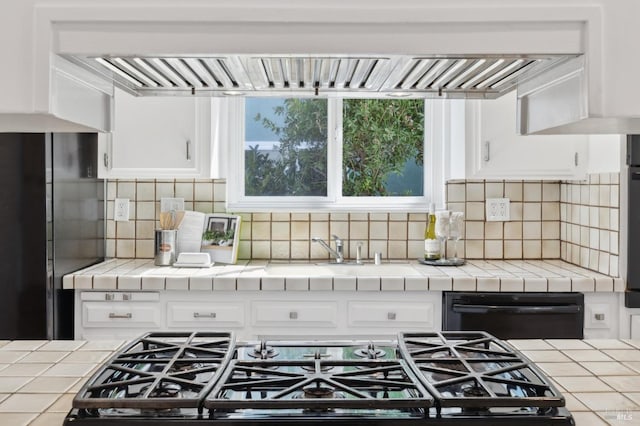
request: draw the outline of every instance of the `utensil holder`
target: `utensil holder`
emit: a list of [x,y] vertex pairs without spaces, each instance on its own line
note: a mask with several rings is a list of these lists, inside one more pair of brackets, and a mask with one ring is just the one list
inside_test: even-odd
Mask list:
[[170,266],[176,261],[176,242],[177,230],[155,230],[154,259],[154,264],[157,266]]

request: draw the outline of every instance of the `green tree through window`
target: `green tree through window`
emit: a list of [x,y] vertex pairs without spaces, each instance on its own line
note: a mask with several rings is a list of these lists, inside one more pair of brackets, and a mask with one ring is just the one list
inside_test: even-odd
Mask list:
[[328,112],[328,101],[321,99],[286,99],[248,98],[245,104],[245,196],[327,196],[327,173],[338,173],[342,175],[342,195],[347,196],[423,196],[424,100],[344,99],[342,115],[343,141],[342,172],[327,170]]

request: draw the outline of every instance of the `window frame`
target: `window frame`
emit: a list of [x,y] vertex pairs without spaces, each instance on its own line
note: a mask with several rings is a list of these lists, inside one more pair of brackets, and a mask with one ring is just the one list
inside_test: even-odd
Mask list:
[[245,149],[245,98],[228,99],[229,150],[227,180],[227,210],[232,211],[255,212],[342,212],[347,211],[424,212],[432,201],[439,207],[444,206],[444,185],[448,167],[450,150],[447,143],[451,133],[448,129],[451,120],[449,101],[425,99],[423,184],[424,192],[423,196],[370,196],[358,197],[342,195],[342,98],[327,98],[328,125],[327,156],[327,196],[244,196],[245,181],[244,155]]

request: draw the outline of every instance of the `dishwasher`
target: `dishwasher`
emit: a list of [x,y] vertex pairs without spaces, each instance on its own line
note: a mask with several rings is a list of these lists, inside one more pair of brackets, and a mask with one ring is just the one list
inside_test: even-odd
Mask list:
[[579,339],[583,338],[584,315],[584,295],[580,293],[567,293],[503,292],[497,293],[443,292],[443,331],[485,331],[501,339],[525,339],[556,338]]

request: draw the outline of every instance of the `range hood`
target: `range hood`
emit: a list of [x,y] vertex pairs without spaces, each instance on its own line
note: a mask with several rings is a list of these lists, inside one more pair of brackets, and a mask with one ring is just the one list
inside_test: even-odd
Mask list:
[[247,55],[167,56],[117,56],[107,55],[83,56],[65,55],[66,58],[100,75],[125,91],[137,96],[189,95],[208,96],[227,96],[240,95],[263,96],[309,96],[394,97],[494,99],[512,90],[521,84],[579,55],[457,55],[453,56],[389,55]]

